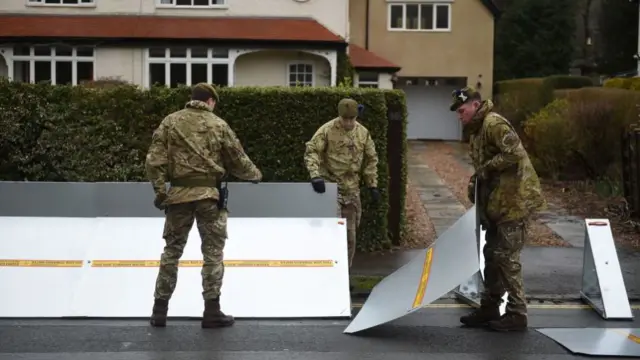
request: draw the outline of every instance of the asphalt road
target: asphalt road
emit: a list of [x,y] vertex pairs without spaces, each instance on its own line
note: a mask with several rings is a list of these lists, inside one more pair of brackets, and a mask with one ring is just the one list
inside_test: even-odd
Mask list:
[[[487,330],[459,328],[458,318],[469,309],[454,305],[440,305],[440,308],[427,308],[390,323],[352,335],[342,334],[349,320],[238,320],[234,328],[201,330],[198,320],[174,320],[164,329],[150,328],[145,320],[0,320],[0,359],[63,360],[89,359],[94,360],[337,360],[375,360],[382,359],[405,360],[429,359],[442,360],[561,360],[578,358],[550,339],[536,331],[535,327],[640,327],[640,321],[622,323],[603,320],[591,310],[562,307],[550,309],[532,308],[530,316],[530,330],[523,333],[495,333]],[[640,311],[634,310],[635,317],[640,316]]]

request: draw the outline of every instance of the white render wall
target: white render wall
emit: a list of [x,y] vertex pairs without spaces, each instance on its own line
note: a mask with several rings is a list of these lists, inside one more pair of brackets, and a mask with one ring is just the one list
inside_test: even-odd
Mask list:
[[0,12],[7,13],[52,14],[65,14],[82,15],[109,14],[176,16],[194,16],[217,17],[240,16],[269,16],[292,17],[311,17],[338,35],[348,40],[349,19],[348,14],[349,0],[227,0],[228,5],[214,8],[183,8],[165,7],[158,5],[160,0],[95,0],[95,5],[42,5],[30,3],[26,0],[0,0]]

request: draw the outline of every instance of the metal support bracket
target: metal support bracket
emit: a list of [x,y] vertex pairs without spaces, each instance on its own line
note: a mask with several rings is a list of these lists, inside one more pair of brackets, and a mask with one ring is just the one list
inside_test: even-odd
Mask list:
[[[476,308],[480,306],[482,293],[484,290],[484,274],[485,262],[483,250],[486,243],[486,230],[483,229],[480,223],[479,208],[480,207],[476,206],[476,225],[475,232],[478,251],[478,272],[471,276],[468,280],[461,284],[454,290],[454,294],[458,300]],[[506,309],[506,304],[508,297],[508,293],[505,292],[502,298],[502,303],[500,307],[500,314],[503,315]],[[476,191],[475,198],[475,204],[478,204],[478,196]],[[478,187],[478,182],[476,179],[476,190]]]
[[585,219],[585,239],[583,261],[582,288],[580,294],[583,301],[588,304],[604,319],[632,320],[633,316],[626,289],[609,221],[608,219]]

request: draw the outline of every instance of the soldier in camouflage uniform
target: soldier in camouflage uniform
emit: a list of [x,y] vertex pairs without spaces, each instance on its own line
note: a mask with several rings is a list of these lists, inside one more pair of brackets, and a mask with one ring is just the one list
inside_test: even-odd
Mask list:
[[360,181],[360,173],[362,169],[365,185],[368,187],[374,201],[379,201],[380,195],[377,189],[377,169],[378,159],[374,143],[368,129],[356,120],[358,115],[362,108],[352,99],[342,99],[338,105],[338,117],[331,120],[321,126],[306,144],[306,150],[304,156],[306,167],[310,175],[313,189],[318,193],[325,193],[325,180],[338,183],[338,216],[347,219],[348,254],[349,266],[351,268],[356,246],[356,232],[361,220]]
[[[469,182],[469,199],[474,203],[477,191],[477,207],[481,225],[486,231],[486,244],[483,250],[485,261],[485,289],[482,295],[481,307],[472,313],[461,318],[461,322],[468,326],[488,326],[492,329],[500,331],[523,330],[527,329],[527,309],[522,276],[520,257],[525,241],[527,226],[531,215],[544,208],[546,204],[541,192],[539,179],[517,134],[507,119],[492,111],[493,103],[489,100],[482,100],[480,94],[470,86],[453,92],[453,100],[449,110],[457,112],[460,121],[466,126],[470,136],[470,154],[475,171]],[[500,317],[499,309],[504,291],[509,292],[505,316]]]
[[[146,159],[146,173],[156,195],[154,205],[167,213],[163,235],[166,245],[162,254],[154,294],[155,300],[150,321],[152,326],[161,327],[166,326],[168,303],[175,289],[179,262],[187,242],[187,238],[195,219],[202,242],[201,246],[204,263],[202,269],[203,296],[205,304],[202,323],[203,328],[231,326],[235,318],[220,311],[220,293],[224,271],[223,252],[227,235],[227,210],[218,208],[217,201],[219,197],[218,184],[228,172],[240,178],[257,182],[261,180],[262,174],[245,153],[241,144],[233,131],[225,121],[213,114],[213,109],[219,98],[214,88],[207,84],[198,84],[193,88],[191,99],[184,108],[165,117],[153,134],[151,143]],[[171,183],[168,192],[165,185],[166,180]]]

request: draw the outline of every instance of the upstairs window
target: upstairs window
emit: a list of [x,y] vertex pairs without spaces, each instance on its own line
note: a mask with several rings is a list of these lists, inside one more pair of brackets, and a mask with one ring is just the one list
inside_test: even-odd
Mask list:
[[57,6],[55,5],[62,6],[95,6],[96,0],[28,0],[28,5],[48,5]]
[[157,4],[161,7],[175,7],[179,8],[184,7],[222,7],[227,5],[228,0],[157,0]]
[[451,31],[451,5],[446,3],[428,2],[430,3],[410,3],[406,4],[398,3],[389,4],[388,13],[388,20],[389,30],[414,31]]

